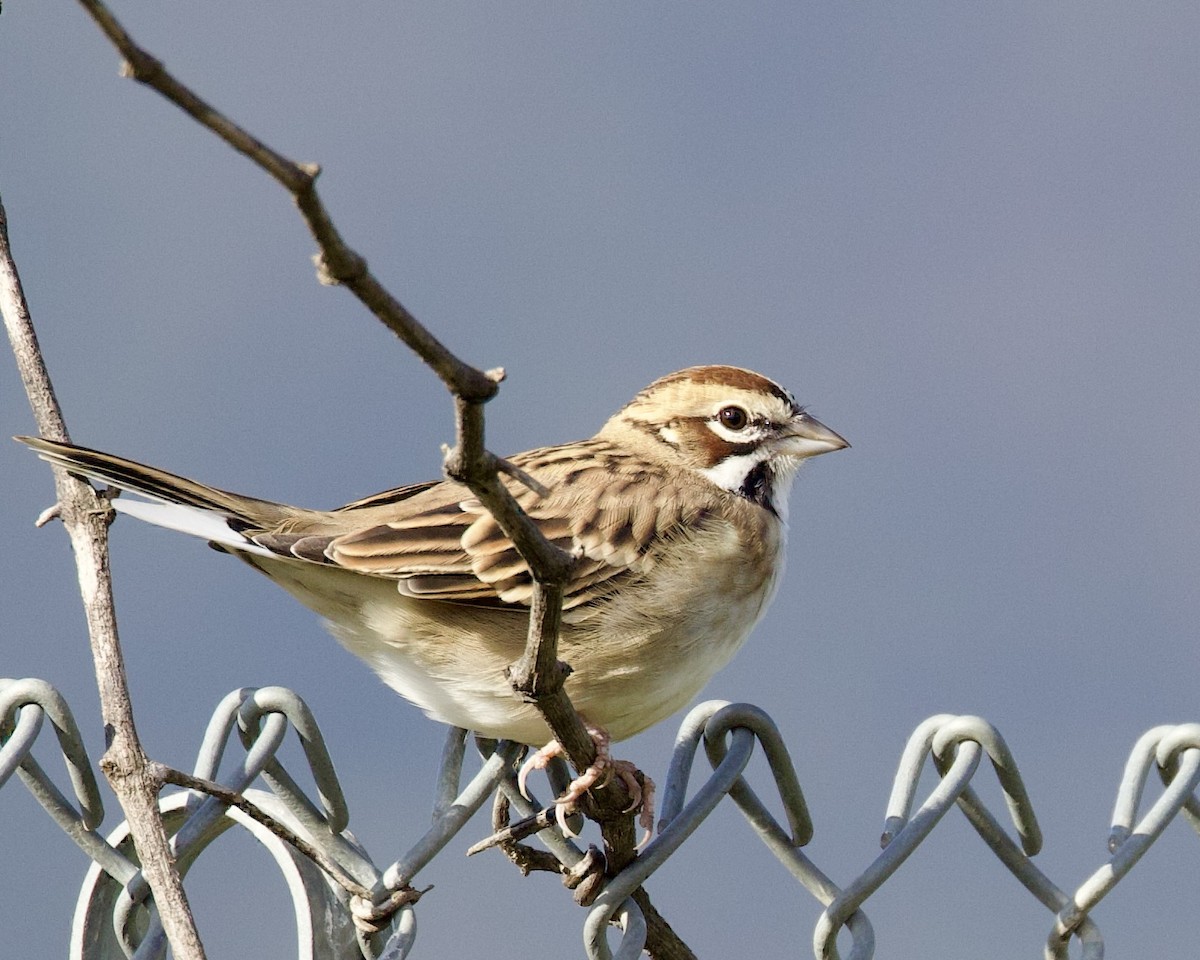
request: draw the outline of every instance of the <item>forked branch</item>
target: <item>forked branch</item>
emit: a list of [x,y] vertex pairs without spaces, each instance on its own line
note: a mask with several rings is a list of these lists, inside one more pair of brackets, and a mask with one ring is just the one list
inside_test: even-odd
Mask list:
[[546,613],[552,606],[561,610],[561,586],[569,577],[573,558],[547,541],[499,479],[500,461],[485,448],[483,405],[496,395],[503,370],[482,371],[460,360],[405,308],[372,274],[365,259],[345,243],[315,188],[320,166],[293,161],[253,136],[172,76],[158,59],[138,46],[101,0],[79,0],[124,59],[123,73],[156,91],[261,168],[289,192],[319,248],[316,260],[320,282],[345,286],[438,375],[455,399],[456,444],[445,456],[446,475],[467,486],[495,518],[528,565],[536,585],[527,648],[513,677],[519,691],[539,706],[576,767],[584,770],[594,759],[594,745],[562,689],[561,671],[533,669],[534,664],[556,661],[558,612]]
[[[365,259],[345,243],[315,188],[320,166],[292,161],[251,135],[174,78],[158,60],[137,45],[101,0],[79,0],[124,59],[124,73],[156,91],[268,173],[289,192],[319,249],[315,258],[320,282],[345,286],[438,375],[454,398],[457,443],[445,456],[445,474],[468,487],[493,516],[527,563],[534,583],[526,649],[510,671],[515,691],[538,707],[574,765],[581,772],[595,760],[595,746],[562,686],[569,671],[556,658],[564,589],[575,559],[546,540],[520,507],[500,477],[514,472],[485,447],[483,405],[496,395],[504,371],[478,369],[460,360],[409,312],[372,274]],[[158,780],[147,772],[147,760],[137,741],[123,679],[104,558],[106,511],[86,484],[58,475],[59,497],[77,555],[95,552],[94,565],[79,568],[91,625],[93,603],[97,606],[94,651],[103,688],[112,669],[121,677],[104,717],[115,734],[105,771],[131,785],[119,794],[136,838],[151,826],[133,828],[135,816],[125,800],[153,814],[159,834],[146,834],[143,861],[177,957],[204,956],[170,861],[152,793]],[[600,821],[612,872],[635,857],[633,824],[619,778],[600,791],[588,812]],[[68,437],[37,351],[31,324],[21,308],[28,335],[18,351],[36,357],[41,379],[25,377],[37,415],[41,435],[61,440]],[[652,954],[679,955],[686,949],[655,915],[647,947]],[[162,867],[158,881],[150,874]],[[179,906],[177,924],[172,904]]]

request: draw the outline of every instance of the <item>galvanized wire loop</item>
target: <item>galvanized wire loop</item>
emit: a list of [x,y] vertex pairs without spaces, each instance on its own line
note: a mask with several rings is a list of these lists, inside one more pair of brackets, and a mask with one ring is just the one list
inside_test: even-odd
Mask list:
[[[59,693],[45,681],[28,678],[23,680],[0,680],[0,738],[5,741],[0,750],[0,786],[15,772],[33,796],[62,829],[91,859],[112,876],[124,883],[137,872],[137,867],[128,859],[112,848],[96,830],[103,816],[103,807],[92,767],[69,708]],[[72,803],[57,787],[30,752],[46,716],[50,716],[57,735],[58,745],[67,765],[77,804]]]
[[[812,840],[813,824],[790,755],[773,720],[758,707],[748,704],[734,704],[720,709],[711,716],[704,727],[704,746],[714,770],[725,756],[727,735],[734,729],[749,729],[754,733],[767,758],[789,825],[789,836],[793,846],[803,846]],[[767,829],[779,829],[778,824],[743,778],[739,777],[729,792],[745,815],[760,833]]]
[[1134,866],[1193,795],[1200,781],[1200,724],[1186,724],[1166,730],[1159,741],[1156,756],[1160,769],[1172,771],[1165,790],[1147,813],[1112,854],[1108,862],[1092,874],[1076,891],[1071,901],[1058,912],[1054,926],[1047,943],[1047,954],[1051,956],[1065,956],[1065,942],[1079,923]]
[[[830,904],[840,893],[839,887],[808,859],[799,849],[801,842],[808,843],[813,831],[812,822],[788,752],[772,720],[759,708],[746,704],[727,704],[722,701],[712,701],[694,709],[688,719],[703,722],[702,730],[706,751],[711,764],[723,757],[727,739],[751,732],[763,747],[788,819],[790,831],[785,831],[765,809],[739,775],[728,792],[764,844],[801,884],[822,904]],[[855,956],[869,956],[873,948],[874,934],[864,913],[854,912],[847,923],[853,936]],[[677,741],[677,753],[682,744],[692,740],[679,737]]]
[[898,831],[904,827],[914,798],[925,758],[931,754],[941,774],[949,769],[953,758],[953,748],[962,743],[977,743],[986,751],[999,779],[1013,823],[1027,855],[1036,855],[1042,845],[1042,835],[1028,794],[1008,746],[993,725],[980,717],[939,714],[931,717],[921,723],[910,737],[904,749],[888,805],[881,845],[887,846]]
[[935,764],[947,764],[952,757],[951,747],[964,742],[978,743],[985,749],[999,780],[1013,825],[1021,839],[1021,845],[1027,856],[1034,856],[1040,851],[1043,842],[1042,833],[1022,778],[1009,748],[997,729],[983,718],[968,715],[957,717],[940,726],[935,733],[931,745]]
[[[585,949],[589,958],[603,958],[607,960],[637,960],[642,956],[647,934],[646,920],[639,906],[626,895],[639,885],[635,883],[615,904],[605,901],[603,909],[597,910],[596,906],[606,894],[601,893],[585,920],[584,933]],[[615,955],[611,950],[606,937],[610,922],[616,922],[621,930],[622,936]]]
[[[766,713],[753,705],[735,704],[721,700],[711,700],[698,705],[687,714],[676,737],[666,785],[662,793],[659,824],[660,831],[669,825],[683,807],[688,783],[698,745],[703,739],[707,754],[714,769],[724,760],[726,735],[735,728],[749,729],[755,732],[766,753],[789,822],[791,843],[803,847],[812,837],[812,822],[789,755],[776,726]],[[736,787],[740,795],[754,798],[750,806],[765,812],[744,780]]]
[[[465,743],[466,731],[456,731],[448,737],[438,778],[439,786],[432,825],[403,857],[384,870],[372,890],[376,903],[383,901],[394,892],[410,884],[420,870],[439,853],[495,790],[498,782],[512,771],[515,760],[523,749],[523,745],[506,741],[499,743],[470,782],[452,800],[446,802],[452,772],[456,781],[461,774],[462,753],[453,744],[461,738]],[[402,914],[401,921],[387,938],[359,931],[360,948],[367,960],[379,960],[383,957],[405,958],[415,935],[415,919],[410,923]]]
[[[379,871],[356,845],[347,841],[344,836],[349,818],[348,807],[321,732],[307,704],[294,692],[283,687],[272,686],[260,688],[242,688],[222,700],[222,708],[228,709],[237,695],[236,716],[239,737],[247,751],[241,770],[231,785],[236,791],[260,775],[300,825],[301,831],[363,886],[372,887],[379,882]],[[318,794],[320,807],[313,803],[276,757],[289,725],[295,729]]]
[[[318,791],[320,803],[331,833],[339,833],[347,828],[349,816],[348,808],[320,729],[306,703],[294,692],[279,686],[257,688],[243,702],[238,714],[239,733],[247,747],[256,735],[263,716],[279,712],[287,717],[298,736]],[[277,761],[271,760],[264,769],[264,776],[268,781],[275,776],[284,786],[281,793],[304,797],[287,776],[279,777]]]
[[1154,755],[1161,770],[1169,771],[1172,780],[1180,765],[1184,751],[1200,749],[1200,724],[1189,723],[1174,726],[1166,732],[1160,741]]
[[[25,703],[13,711],[0,713],[0,788],[9,779],[27,757],[42,728],[45,713],[41,707],[34,703]],[[0,696],[4,685],[13,681],[0,679]]]
[[[1159,775],[1165,785],[1174,776],[1179,752],[1195,745],[1199,724],[1184,724],[1177,726],[1164,737],[1157,753]],[[1194,791],[1186,800],[1182,812],[1197,833],[1200,833],[1200,799]]]
[[[303,833],[361,884],[369,887],[378,881],[378,871],[359,848],[344,837],[349,812],[322,735],[310,710],[298,695],[282,687],[246,688],[233,691],[221,700],[208,726],[197,763],[196,776],[218,780],[216,774],[235,722],[246,752],[237,769],[224,782],[230,790],[241,792],[260,775],[295,819]],[[188,859],[211,841],[207,831],[224,829],[220,825],[224,804],[214,798],[199,798],[199,806],[192,818],[173,840],[173,848],[181,859]],[[320,808],[313,804],[276,757],[290,725],[296,731],[320,798]]]
[[[882,852],[868,868],[842,890],[799,850],[812,835],[812,823],[788,752],[771,718],[754,706],[713,701],[693,709],[680,728],[666,783],[658,834],[639,857],[601,890],[584,922],[584,945],[590,960],[633,960],[645,946],[645,918],[629,896],[686,841],[727,793],[733,798],[764,844],[825,907],[814,929],[813,954],[822,960],[838,960],[837,938],[844,927],[852,934],[851,960],[866,960],[874,954],[874,934],[860,905],[903,864],[955,802],[994,854],[1055,917],[1043,950],[1048,960],[1068,960],[1070,938],[1079,939],[1084,960],[1103,957],[1103,940],[1090,915],[1180,813],[1200,830],[1200,723],[1156,727],[1137,739],[1123,768],[1109,836],[1110,858],[1071,894],[1065,893],[1031,862],[1042,838],[1015,761],[997,730],[981,718],[938,715],[919,724],[903,750],[887,809]],[[336,865],[333,878],[262,824],[198,790],[185,790],[160,800],[178,865],[185,871],[214,838],[238,822],[271,850],[293,896],[302,960],[337,960],[359,954],[367,960],[405,960],[416,941],[413,878],[454,836],[494,790],[503,791],[516,813],[527,817],[541,806],[520,795],[514,777],[521,746],[476,739],[485,761],[465,787],[461,787],[467,733],[452,729],[443,748],[429,830],[400,859],[381,872],[345,828],[349,813],[316,721],[301,699],[288,690],[273,687],[236,689],[219,703],[205,732],[194,771],[202,779],[223,782],[217,775],[235,726],[246,752],[223,779],[224,785],[315,846]],[[77,911],[73,955],[82,960],[160,960],[167,944],[122,823],[106,840],[94,828],[102,814],[95,777],[68,707],[52,687],[38,680],[0,680],[0,787],[14,772],[93,862]],[[78,808],[60,792],[30,753],[48,717],[70,774]],[[743,779],[756,742],[761,743],[785,814],[783,827]],[[999,822],[969,784],[986,754],[997,773],[1016,837]],[[298,786],[276,755],[289,727],[295,726],[319,796],[316,803]],[[584,853],[552,825],[537,835],[565,867],[579,865]],[[701,742],[714,770],[688,800],[688,780]],[[931,757],[941,779],[920,807],[912,813],[923,765]],[[1146,783],[1153,770],[1164,781],[1163,791],[1139,819]],[[613,921],[624,931],[614,951],[607,940]],[[260,775],[273,792],[249,789]],[[368,919],[374,932],[365,932],[354,921]],[[342,884],[365,895],[357,900]]]
[[[78,727],[66,702],[59,692],[47,682],[32,677],[18,680],[0,679],[0,723],[7,725],[12,712],[34,706],[50,719],[72,783],[73,791],[79,805],[79,819],[87,829],[94,829],[102,822],[104,815],[102,799]],[[0,786],[11,775],[11,771],[22,764],[19,759],[5,772],[6,759],[0,766]],[[21,751],[20,742],[10,756],[15,757],[20,750],[22,761],[32,746],[36,731]]]
[[[260,775],[267,781],[297,829],[362,884],[369,887],[378,881],[378,871],[353,840],[343,836],[348,810],[322,736],[309,708],[294,692],[278,687],[236,689],[220,701],[207,727],[195,768],[197,776],[214,781],[235,723],[247,753],[223,785],[240,794]],[[182,870],[186,870],[207,846],[230,826],[225,802],[190,790],[181,812],[187,816],[171,838],[171,848]],[[156,956],[161,952],[162,931],[156,915],[139,919],[137,908],[149,895],[148,887],[140,873],[130,880],[113,905],[114,923],[127,956]],[[321,810],[312,803],[275,757],[290,726],[296,730],[319,793]]]
[[1148,775],[1155,762],[1154,756],[1157,744],[1164,734],[1171,729],[1171,725],[1159,725],[1145,732],[1135,743],[1126,762],[1115,802],[1108,844],[1110,853],[1115,852],[1131,833]]
[[[905,824],[893,832],[880,855],[827,906],[817,923],[813,936],[814,954],[822,960],[836,960],[839,956],[836,945],[837,935],[850,916],[896,871],[927,836],[966,789],[980,762],[983,752],[978,743],[966,742],[961,745],[936,787],[914,816],[908,816],[911,799],[904,804],[903,815],[893,811],[887,822],[903,820]],[[925,737],[931,732],[919,729],[911,740]],[[912,772],[902,766],[902,774],[908,775]]]
[[253,693],[256,688],[250,687],[242,687],[234,690],[223,697],[214,710],[205,731],[193,770],[196,777],[217,782],[219,769],[227,745],[243,701]]
[[[1051,910],[1059,910],[1070,899],[1028,859],[1041,847],[1041,834],[1028,795],[1008,747],[993,726],[980,718],[939,714],[921,723],[906,742],[888,805],[881,843],[885,852],[847,888],[844,901],[832,907],[819,919],[813,945],[818,957],[835,956],[834,943],[840,917],[848,907],[859,903],[893,873],[943,816],[953,801],[957,803],[981,837],[1018,880]],[[1010,816],[1022,841],[1019,848],[968,784],[986,750],[1000,779]],[[943,779],[912,820],[909,816],[924,760],[931,755]],[[1103,941],[1093,922],[1084,915],[1069,934],[1078,937],[1083,945],[1085,960],[1102,956]]]
[[[223,820],[227,806],[217,798],[193,793],[189,794],[188,810],[190,814],[171,839],[172,852],[184,868],[225,828]],[[236,792],[243,792],[270,760],[283,741],[287,728],[287,719],[281,715],[269,717],[262,733],[252,745],[236,773],[224,785]],[[126,884],[114,907],[114,921],[128,956],[133,956],[142,937],[137,931],[148,922],[136,919],[136,908],[145,903],[151,892],[140,869]],[[150,921],[150,928],[154,930],[154,922]]]
[[462,766],[465,755],[468,732],[464,728],[452,727],[447,730],[436,780],[435,798],[431,813],[431,819],[434,823],[451,808],[459,792]]
[[[910,737],[904,749],[889,803],[881,843],[888,851],[909,827],[908,815],[925,758],[931,754],[944,782],[965,751],[969,750],[976,768],[985,747],[1001,780],[1010,816],[1022,841],[1021,848],[1015,843],[970,787],[965,785],[958,791],[956,799],[965,816],[993,852],[1025,887],[1050,910],[1058,911],[1070,899],[1029,860],[1031,847],[1040,847],[1041,835],[1026,792],[1009,750],[993,727],[981,718],[940,714],[929,718],[920,724]],[[1084,917],[1073,932],[1082,942],[1085,960],[1102,955],[1103,945],[1099,932],[1090,918]]]
[[[638,859],[609,882],[594,903],[584,927],[585,948],[591,960],[609,960],[612,955],[605,936],[608,922],[618,911],[633,904],[626,898],[651,875],[694,831],[726,794],[730,794],[765,844],[818,899],[827,904],[839,894],[836,886],[797,849],[812,836],[812,825],[790,757],[772,720],[756,706],[709,700],[690,711],[677,735],[663,800],[658,836],[649,844]],[[792,829],[785,831],[765,808],[742,777],[757,740],[762,743]],[[848,925],[854,939],[854,960],[871,957],[875,937],[862,911],[853,911]],[[714,771],[690,802],[684,803],[695,753],[702,739]],[[644,944],[633,939],[634,928],[628,929],[616,957],[636,956]]]

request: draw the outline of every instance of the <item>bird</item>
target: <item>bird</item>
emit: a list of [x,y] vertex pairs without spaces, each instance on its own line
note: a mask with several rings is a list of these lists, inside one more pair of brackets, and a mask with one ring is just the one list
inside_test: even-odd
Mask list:
[[[577,557],[565,590],[558,656],[571,667],[565,691],[599,742],[629,738],[683,708],[742,645],[775,594],[783,570],[789,493],[802,461],[850,444],[807,412],[785,388],[761,374],[733,366],[707,364],[668,374],[639,392],[589,439],[535,449],[507,458],[516,469],[500,478],[547,539]],[[334,636],[399,694],[436,720],[488,737],[555,749],[554,736],[536,708],[515,695],[505,672],[524,650],[533,583],[527,566],[491,515],[465,486],[446,478],[394,488],[331,510],[307,509],[228,492],[111,454],[39,438],[17,437],[50,463],[140,497],[113,498],[114,510],[203,539],[246,562],[321,616]]]

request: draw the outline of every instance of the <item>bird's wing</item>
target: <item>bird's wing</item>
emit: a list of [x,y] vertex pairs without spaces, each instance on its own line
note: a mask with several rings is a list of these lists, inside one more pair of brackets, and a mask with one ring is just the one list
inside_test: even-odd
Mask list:
[[[203,538],[233,551],[334,565],[356,573],[396,580],[401,593],[429,599],[486,604],[529,604],[533,587],[526,565],[493,518],[465,487],[449,481],[434,481],[384,491],[332,511],[308,510],[219,490],[155,468],[88,448],[25,437],[20,439],[49,461],[150,498],[150,503],[121,498],[113,505],[142,519]],[[605,596],[620,583],[643,574],[654,561],[654,546],[685,524],[698,520],[703,509],[682,504],[697,501],[659,470],[622,455],[606,441],[595,440],[531,451],[512,459],[513,463],[535,479],[540,491],[506,475],[502,480],[549,541],[579,556],[563,604],[568,610]]]
[[[517,462],[544,489],[537,491],[515,479],[505,478],[508,489],[550,542],[579,557],[563,603],[567,610],[603,596],[624,579],[644,573],[653,560],[652,546],[695,517],[685,516],[683,492],[660,472],[633,464],[617,456],[587,456],[551,448],[523,455]],[[306,545],[302,539],[290,548],[294,554],[316,560],[315,552],[341,567],[365,574],[398,579],[401,592],[411,596],[455,602],[528,604],[533,585],[525,562],[487,510],[460,486],[445,484],[410,496],[392,518],[330,538],[317,538]],[[378,498],[368,498],[371,513],[378,517]],[[356,507],[345,508],[348,520]]]

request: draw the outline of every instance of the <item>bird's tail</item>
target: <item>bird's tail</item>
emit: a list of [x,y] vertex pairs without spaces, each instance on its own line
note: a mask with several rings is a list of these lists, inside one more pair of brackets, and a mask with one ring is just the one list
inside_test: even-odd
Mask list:
[[113,508],[151,523],[193,535],[243,551],[258,552],[263,550],[241,535],[241,530],[269,528],[305,512],[282,504],[223,491],[134,461],[84,447],[37,438],[20,436],[14,438],[35,450],[42,459],[78,474],[142,496],[149,502],[120,498],[113,500]]

